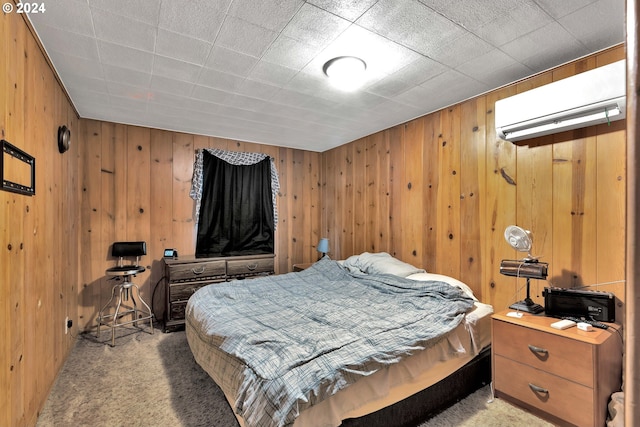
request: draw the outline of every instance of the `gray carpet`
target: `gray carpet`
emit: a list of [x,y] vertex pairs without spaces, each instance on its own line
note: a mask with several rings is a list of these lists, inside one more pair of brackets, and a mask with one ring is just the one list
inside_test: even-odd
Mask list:
[[[95,426],[197,426],[238,427],[237,422],[220,389],[195,362],[189,349],[184,332],[164,333],[157,328],[152,336],[148,326],[142,330],[121,328],[114,348],[110,347],[110,332],[103,332],[99,339],[93,334],[81,334],[58,378],[38,420],[37,427]],[[488,385],[419,427],[463,426],[468,427],[489,426],[493,427],[523,425],[534,427],[551,425],[498,399],[489,404],[490,392]]]

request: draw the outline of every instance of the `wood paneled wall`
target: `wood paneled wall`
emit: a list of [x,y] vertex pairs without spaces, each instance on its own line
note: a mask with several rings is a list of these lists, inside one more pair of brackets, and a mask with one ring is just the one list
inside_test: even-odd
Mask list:
[[605,283],[597,289],[612,291],[623,301],[625,270],[625,120],[528,141],[530,145],[514,145],[495,136],[493,108],[496,100],[625,58],[625,51],[621,46],[355,141],[323,153],[322,212],[322,230],[331,240],[331,257],[338,259],[365,251],[386,251],[407,262],[424,267],[429,271],[455,277],[469,284],[483,302],[491,303],[499,311],[524,296],[524,281],[499,275],[501,259],[517,259],[525,255],[512,251],[502,235],[507,225],[516,224],[532,231],[534,238],[533,253],[549,264],[549,282],[532,282],[532,296],[540,303],[544,286],[578,287]]
[[[330,237],[331,256],[337,259],[365,251],[387,251],[406,261],[466,281],[482,300],[502,309],[514,300],[520,281],[499,275],[499,260],[519,256],[504,242],[503,229],[511,223],[533,230],[534,252],[550,263],[550,282],[561,287],[611,283],[600,287],[624,298],[625,183],[625,122],[579,130],[535,141],[530,146],[518,146],[497,139],[493,127],[493,106],[496,100],[625,57],[621,46],[320,154],[304,151],[89,120],[79,120],[24,19],[18,14],[0,15],[0,136],[36,157],[36,195],[32,197],[0,191],[0,384],[0,425],[34,425],[46,397],[73,344],[77,331],[94,325],[96,312],[111,291],[103,272],[114,263],[107,254],[113,240],[147,240],[149,253],[143,262],[151,268],[136,279],[148,300],[156,290],[153,300],[157,316],[162,317],[162,249],[174,246],[181,254],[194,253],[193,201],[188,197],[195,149],[206,147],[265,152],[276,159],[281,186],[278,198],[279,221],[276,237],[276,271],[289,272],[294,263],[316,260],[315,245],[320,237]],[[72,131],[71,151],[60,155],[56,143],[57,127],[65,123]],[[64,320],[68,315],[74,322],[72,334],[64,335]],[[544,283],[532,287],[538,301]]]
[[[78,290],[80,212],[78,119],[21,14],[4,14],[0,15],[0,137],[36,158],[35,196],[27,196],[0,190],[0,426],[34,425],[57,374],[75,341],[72,334],[65,335],[64,327],[66,315],[75,320]],[[71,149],[63,155],[58,152],[57,128],[65,123],[72,131]]]
[[80,272],[82,279],[78,313],[81,328],[93,327],[99,309],[109,298],[112,285],[103,272],[115,263],[108,254],[112,242],[122,240],[146,240],[148,255],[141,260],[149,269],[135,278],[146,301],[153,302],[154,312],[159,320],[163,317],[164,289],[162,256],[164,248],[176,248],[180,255],[193,255],[195,250],[194,202],[189,196],[196,149],[217,148],[234,151],[261,152],[275,159],[280,181],[280,190],[277,200],[279,219],[275,236],[276,272],[291,272],[293,263],[314,261],[318,255],[314,248],[319,239],[320,215],[320,153],[229,140],[90,120],[81,120],[81,127],[83,136],[82,217],[82,253],[86,262]]

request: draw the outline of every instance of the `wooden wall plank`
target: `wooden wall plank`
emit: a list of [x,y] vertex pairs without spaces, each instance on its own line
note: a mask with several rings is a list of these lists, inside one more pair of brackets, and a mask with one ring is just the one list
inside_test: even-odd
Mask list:
[[453,276],[459,276],[460,266],[460,144],[460,111],[458,106],[442,110],[440,118],[440,128],[438,138],[439,161],[438,170],[440,184],[438,188],[437,203],[438,209],[436,243],[437,241],[436,269],[437,273]]
[[[25,423],[25,367],[23,361],[25,350],[24,340],[27,311],[25,305],[25,281],[24,226],[23,217],[26,205],[25,196],[10,193],[3,197],[11,207],[7,224],[9,235],[7,247],[8,292],[5,296],[9,302],[9,312],[8,324],[10,328],[4,339],[9,346],[9,358],[2,367],[10,371],[7,391],[13,396],[6,409],[10,414],[11,423],[21,424]],[[6,26],[5,39],[12,45],[8,54],[7,71],[3,89],[6,93],[5,124],[2,137],[16,146],[25,148],[24,112],[25,108],[25,66],[24,53],[26,49],[25,42],[25,28],[18,19],[9,19]]]
[[517,299],[517,284],[515,279],[506,277],[499,274],[500,263],[502,259],[514,259],[517,255],[504,240],[504,231],[506,227],[516,223],[516,147],[507,141],[499,140],[495,132],[494,107],[496,100],[516,94],[515,87],[508,87],[487,95],[487,128],[486,175],[487,190],[485,196],[487,209],[484,227],[487,234],[486,247],[485,251],[488,255],[483,268],[484,284],[483,296],[493,305],[495,310],[501,310],[506,308]]
[[352,189],[353,199],[352,207],[353,215],[352,227],[350,231],[353,244],[353,251],[356,253],[361,253],[365,251],[367,246],[367,239],[360,236],[368,236],[366,217],[358,213],[364,212],[367,206],[366,191],[366,174],[367,162],[365,144],[365,139],[359,139],[353,143],[353,152],[352,161],[349,169],[352,178],[350,185]]
[[292,150],[285,148],[279,148],[277,164],[280,188],[277,202],[278,208],[278,226],[275,233],[276,241],[276,252],[277,256],[276,261],[277,271],[284,272],[292,268],[293,263],[291,257],[291,244],[292,222],[288,219],[291,217],[290,210],[290,202],[292,199],[289,194],[290,186],[290,179],[289,156]]
[[193,144],[193,135],[177,133],[173,135],[173,185],[172,189],[173,197],[172,205],[173,207],[172,242],[171,247],[177,249],[179,254],[184,254],[186,255],[195,253],[196,236],[196,232],[194,220],[194,202],[189,195],[193,170],[193,163],[195,154]]
[[423,186],[423,195],[424,201],[422,210],[423,212],[422,218],[424,234],[423,245],[422,267],[431,272],[437,272],[438,252],[438,235],[439,231],[438,224],[438,201],[440,185],[440,175],[438,166],[440,162],[439,136],[440,132],[440,112],[435,113],[422,118],[424,125],[424,133],[423,138],[424,144],[422,161],[426,166],[423,172],[424,185]]
[[483,243],[486,239],[482,224],[486,223],[484,198],[486,169],[484,160],[486,156],[486,129],[485,125],[486,115],[486,97],[480,97],[461,104],[460,153],[460,224],[461,266],[458,279],[468,284],[479,299],[483,299],[482,278],[483,263],[486,257]]
[[[389,158],[390,172],[390,194],[389,201],[391,208],[389,219],[390,223],[390,248],[385,251],[396,257],[404,261],[406,257],[403,251],[403,241],[406,235],[403,231],[402,217],[403,208],[411,208],[404,205],[401,194],[406,186],[405,178],[404,155],[405,146],[404,129],[404,125],[399,125],[388,129],[391,149]],[[350,252],[349,256],[355,254]]]
[[[150,279],[151,289],[151,297],[147,301],[150,305],[157,319],[164,319],[164,289],[162,280],[164,276],[164,266],[161,260],[164,248],[173,248],[174,243],[172,222],[173,214],[173,136],[171,132],[152,129],[150,135],[150,153],[151,157],[150,174],[152,178],[150,182],[150,192],[152,204],[149,215],[150,220],[149,249],[149,255],[148,260],[151,265]],[[198,138],[196,144],[208,143],[208,138]]]
[[401,219],[403,237],[401,253],[405,261],[415,265],[422,263],[422,246],[424,230],[422,221],[423,217],[423,176],[424,120],[419,119],[403,124],[404,154],[403,168],[404,174],[403,188],[400,196],[403,200],[400,221]]
[[339,195],[338,204],[340,206],[339,219],[340,237],[342,256],[348,256],[354,253],[354,192],[353,181],[354,173],[353,169],[354,153],[355,148],[351,143],[339,150],[341,156],[338,160],[340,181],[337,190]]

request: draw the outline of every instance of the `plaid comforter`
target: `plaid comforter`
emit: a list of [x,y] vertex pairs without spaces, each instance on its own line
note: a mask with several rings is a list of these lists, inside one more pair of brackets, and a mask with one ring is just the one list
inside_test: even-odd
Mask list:
[[190,298],[187,308],[187,326],[203,340],[242,360],[246,366],[234,409],[250,427],[285,426],[292,424],[300,411],[324,399],[357,380],[428,346],[456,327],[473,305],[473,300],[457,288],[442,282],[420,282],[389,275],[370,275],[349,273],[336,262],[325,257],[304,271],[237,282],[210,285],[200,289]]

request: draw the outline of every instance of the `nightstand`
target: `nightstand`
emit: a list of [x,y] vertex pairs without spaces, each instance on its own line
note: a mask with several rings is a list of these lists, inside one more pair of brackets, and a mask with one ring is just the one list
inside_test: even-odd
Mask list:
[[523,407],[555,424],[566,425],[601,427],[605,425],[608,402],[612,393],[620,390],[622,375],[622,338],[619,325],[611,324],[608,330],[594,328],[589,332],[580,330],[575,327],[563,330],[553,329],[550,325],[560,319],[524,313],[522,318],[506,317],[508,310],[492,316],[492,372],[495,395]]

